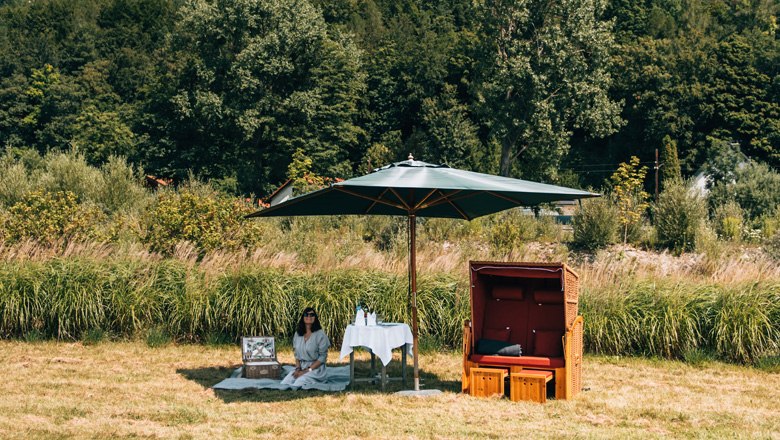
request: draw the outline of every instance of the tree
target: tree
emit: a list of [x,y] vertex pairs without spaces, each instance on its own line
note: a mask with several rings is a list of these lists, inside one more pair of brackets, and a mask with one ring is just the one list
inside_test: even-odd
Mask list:
[[467,107],[458,101],[455,95],[455,86],[445,85],[443,93],[437,98],[427,98],[423,100],[422,109],[422,119],[428,135],[428,142],[422,156],[422,159],[435,158],[436,162],[444,163],[454,167],[471,169],[475,168],[481,148],[481,143],[477,134],[477,126],[468,118]]
[[236,173],[242,191],[267,192],[282,180],[293,152],[301,148],[313,161],[313,170],[318,174],[330,175],[348,172],[350,153],[362,143],[362,131],[356,122],[356,107],[364,90],[359,51],[345,35],[330,35],[320,14],[307,0],[211,0],[188,3],[183,6],[169,50],[176,63],[172,71],[160,80],[147,109],[150,116],[145,123],[153,134],[145,149],[147,158],[155,167],[175,176],[184,177],[190,168],[203,178],[220,177]]
[[628,163],[621,163],[618,169],[611,177],[613,193],[620,215],[619,219],[623,229],[624,245],[627,241],[629,227],[636,224],[640,221],[643,214],[649,205],[647,201],[649,194],[642,189],[647,170],[646,166],[639,167],[640,161],[638,157],[633,156]]
[[622,124],[619,115],[621,104],[608,97],[608,90],[612,81],[608,71],[613,40],[609,22],[602,20],[603,3],[596,0],[533,0],[525,3],[508,0],[494,0],[483,3],[482,16],[486,45],[483,50],[478,94],[485,123],[490,128],[491,136],[500,144],[500,175],[513,175],[515,169],[524,175],[539,177],[549,174],[569,148],[569,140],[574,130],[581,130],[602,137],[614,132]]
[[720,42],[716,48],[717,66],[714,76],[705,89],[706,107],[709,112],[708,122],[713,129],[712,136],[738,141],[751,157],[764,161],[775,167],[780,166],[780,104],[771,93],[773,83],[778,81],[778,72],[776,66],[763,71],[758,61],[756,43],[763,39],[760,34],[748,37],[737,35]]
[[670,184],[674,182],[678,182],[682,180],[682,176],[680,163],[677,151],[677,142],[667,135],[663,140],[663,148],[661,156],[662,165],[661,170],[662,181],[663,185]]

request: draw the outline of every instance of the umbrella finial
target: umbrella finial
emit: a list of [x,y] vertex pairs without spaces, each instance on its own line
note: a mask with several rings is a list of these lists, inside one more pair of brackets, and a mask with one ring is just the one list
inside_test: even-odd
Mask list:
[[413,160],[414,160],[412,153],[409,153],[408,160],[412,161]]

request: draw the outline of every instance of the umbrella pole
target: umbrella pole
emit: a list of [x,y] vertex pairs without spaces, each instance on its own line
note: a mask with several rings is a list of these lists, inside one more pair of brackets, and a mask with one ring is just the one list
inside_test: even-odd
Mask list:
[[409,260],[409,273],[411,288],[412,316],[413,352],[414,380],[414,390],[419,392],[420,388],[419,376],[418,337],[418,318],[417,301],[416,278],[416,215],[409,215],[408,220],[408,226],[410,239]]

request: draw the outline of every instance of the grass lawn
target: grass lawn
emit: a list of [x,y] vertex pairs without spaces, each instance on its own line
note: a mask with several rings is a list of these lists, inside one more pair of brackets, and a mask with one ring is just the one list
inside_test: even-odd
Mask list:
[[[438,397],[411,398],[379,393],[367,384],[346,393],[272,391],[216,392],[208,387],[228,376],[241,360],[238,346],[175,345],[151,349],[141,342],[106,342],[87,346],[77,343],[0,341],[0,371],[4,372],[3,389],[0,395],[0,438],[359,438],[566,437],[711,437],[780,438],[780,374],[713,362],[695,366],[671,361],[587,356],[583,373],[585,390],[573,401],[549,401],[545,405],[512,402],[505,399],[479,399],[460,394],[460,354],[431,352],[421,355],[424,386],[446,391]],[[279,353],[280,362],[292,362],[290,350]],[[329,364],[341,363],[336,352],[331,352]],[[362,368],[367,368],[366,354],[358,353]],[[400,383],[391,383],[391,390],[401,389]],[[394,362],[391,373],[398,373]]]

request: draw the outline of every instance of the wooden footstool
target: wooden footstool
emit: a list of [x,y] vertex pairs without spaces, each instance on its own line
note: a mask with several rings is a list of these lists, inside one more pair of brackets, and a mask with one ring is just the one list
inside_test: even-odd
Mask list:
[[522,372],[516,373],[512,373],[510,377],[510,399],[513,401],[532,401],[542,403],[546,403],[546,385],[553,377],[552,371],[534,370],[523,370]]
[[469,391],[471,396],[480,397],[488,397],[497,394],[503,396],[505,391],[504,384],[504,379],[507,374],[506,370],[494,368],[479,368],[475,367],[470,369],[470,386]]

